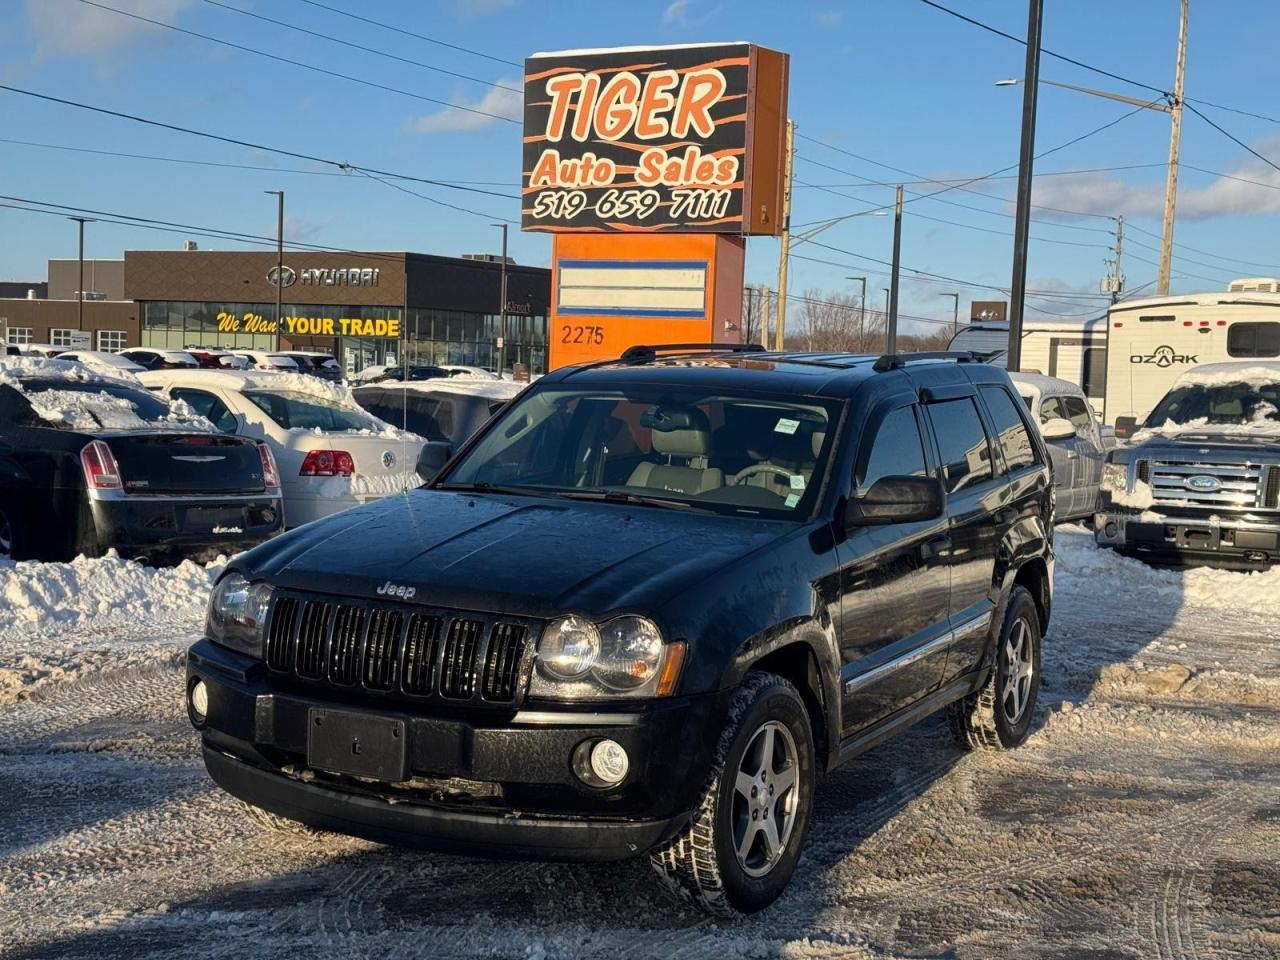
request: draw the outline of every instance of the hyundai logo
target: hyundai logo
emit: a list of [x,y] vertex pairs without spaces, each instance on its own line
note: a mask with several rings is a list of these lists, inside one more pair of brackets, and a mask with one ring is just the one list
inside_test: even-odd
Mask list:
[[272,285],[283,287],[288,287],[294,284],[297,278],[295,270],[288,266],[272,266],[266,274],[267,281]]
[[1190,490],[1202,492],[1214,492],[1221,488],[1221,481],[1216,477],[1208,475],[1196,475],[1187,477],[1184,481],[1184,485]]
[[395,453],[389,450],[383,452],[381,459],[384,468],[389,469],[393,468],[396,462],[396,458]]

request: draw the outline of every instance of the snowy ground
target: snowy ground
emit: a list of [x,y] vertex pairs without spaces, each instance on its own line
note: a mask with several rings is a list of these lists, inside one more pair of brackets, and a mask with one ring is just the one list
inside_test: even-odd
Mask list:
[[116,957],[577,957],[1002,958],[1272,958],[1280,956],[1280,574],[1160,573],[1095,549],[1082,531],[1061,534],[1055,617],[1045,651],[1045,679],[1039,728],[1024,748],[1006,755],[960,753],[934,720],[860,758],[821,786],[806,855],[787,895],[766,913],[737,924],[716,923],[668,904],[639,864],[586,867],[491,863],[398,850],[332,836],[310,839],[261,833],[205,778],[180,700],[180,649],[199,629],[204,594],[216,566],[148,574],[123,564],[0,566],[0,956]]

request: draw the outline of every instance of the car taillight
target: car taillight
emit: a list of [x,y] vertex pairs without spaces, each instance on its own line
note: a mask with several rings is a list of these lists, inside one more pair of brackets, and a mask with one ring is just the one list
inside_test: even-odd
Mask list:
[[94,489],[120,489],[122,485],[118,466],[112,452],[105,442],[98,440],[89,443],[81,450],[81,462],[87,485]]
[[355,473],[354,461],[349,452],[342,451],[313,450],[306,455],[299,472],[300,476],[327,476],[344,475],[349,476]]
[[273,454],[265,444],[259,443],[258,447],[262,468],[264,487],[280,487],[279,475]]

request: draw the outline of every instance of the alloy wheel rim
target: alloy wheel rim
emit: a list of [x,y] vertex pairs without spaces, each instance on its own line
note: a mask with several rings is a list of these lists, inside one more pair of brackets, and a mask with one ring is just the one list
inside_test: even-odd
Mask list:
[[1001,688],[1001,705],[1006,721],[1016,725],[1026,711],[1030,698],[1034,676],[1033,644],[1030,626],[1025,619],[1020,618],[1014,624],[1005,642],[1004,655],[1004,676]]
[[736,773],[731,815],[733,843],[738,864],[750,877],[761,877],[770,872],[783,857],[794,830],[800,795],[798,753],[792,733],[783,723],[770,720],[757,729],[743,754]]

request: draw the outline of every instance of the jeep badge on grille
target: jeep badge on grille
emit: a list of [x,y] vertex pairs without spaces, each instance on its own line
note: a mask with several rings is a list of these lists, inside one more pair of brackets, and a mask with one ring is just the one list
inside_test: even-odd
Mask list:
[[380,595],[391,596],[407,600],[413,597],[416,593],[416,588],[402,585],[398,585],[389,581],[376,589],[376,593]]

